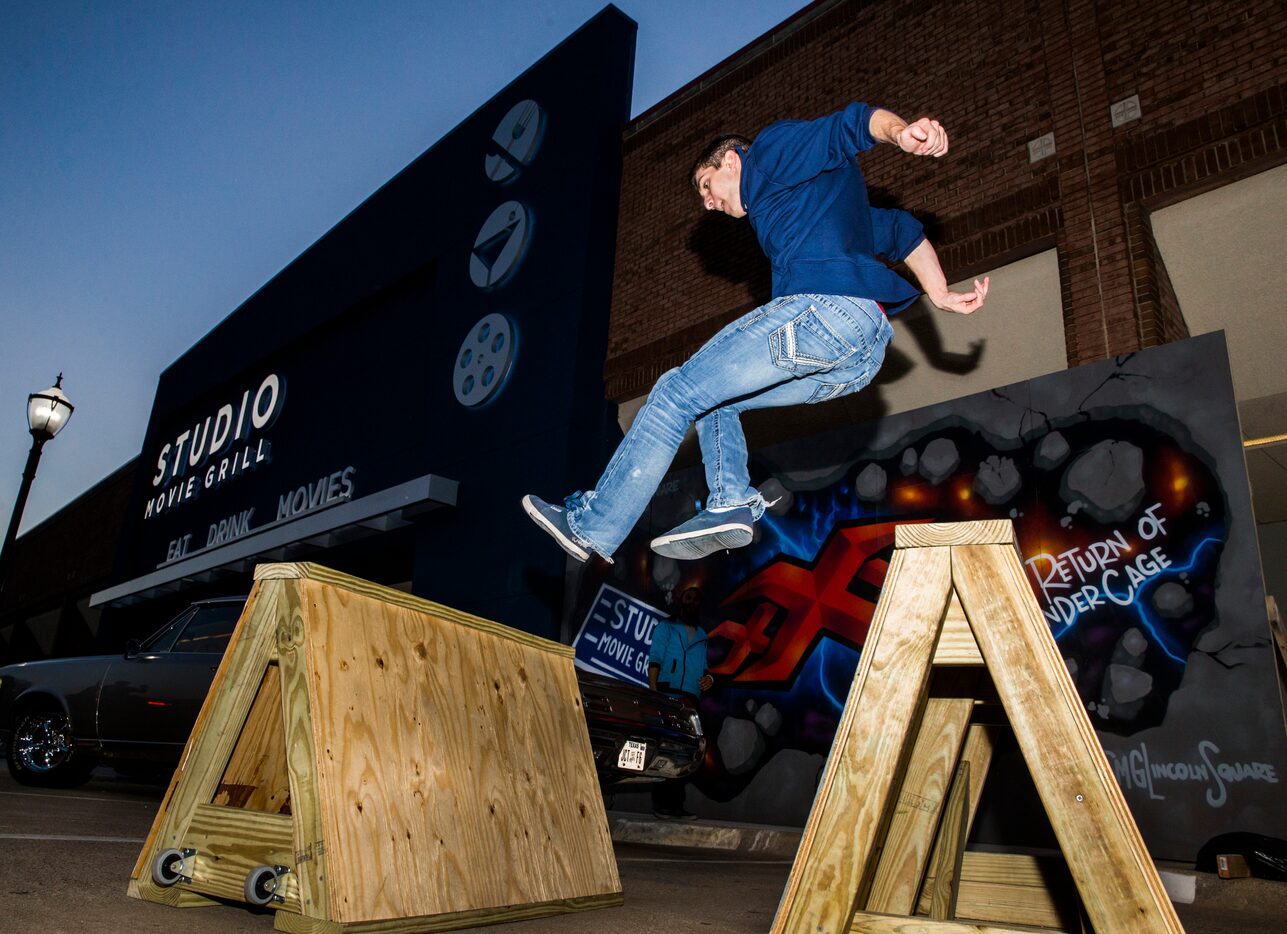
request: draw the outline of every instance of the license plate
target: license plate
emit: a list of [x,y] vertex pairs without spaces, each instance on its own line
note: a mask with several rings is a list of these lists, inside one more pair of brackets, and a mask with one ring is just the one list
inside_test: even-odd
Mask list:
[[620,752],[617,764],[619,768],[636,771],[644,771],[645,765],[646,743],[631,741],[625,741]]

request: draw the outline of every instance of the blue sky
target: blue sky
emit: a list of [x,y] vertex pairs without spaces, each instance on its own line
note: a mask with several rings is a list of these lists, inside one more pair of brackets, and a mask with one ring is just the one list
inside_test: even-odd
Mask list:
[[[0,455],[0,521],[7,525],[30,442],[25,419],[26,394],[48,387],[60,371],[76,412],[62,434],[46,447],[21,527],[28,530],[138,453],[160,371],[357,205],[605,5],[601,0],[370,0],[366,2],[73,2],[17,0],[0,9]],[[739,0],[732,17],[707,4],[668,0],[620,0],[616,5],[639,23],[633,111],[638,114],[808,4],[806,0]]]

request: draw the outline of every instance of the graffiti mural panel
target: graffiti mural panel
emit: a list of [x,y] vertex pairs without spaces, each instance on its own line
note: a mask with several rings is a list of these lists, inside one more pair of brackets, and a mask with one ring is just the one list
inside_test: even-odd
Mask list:
[[[1287,757],[1274,679],[1253,520],[1223,335],[1213,334],[756,451],[751,475],[772,504],[751,546],[696,562],[676,562],[650,553],[647,542],[692,514],[707,493],[701,467],[672,473],[607,575],[612,588],[662,612],[690,585],[702,587],[715,688],[701,701],[701,715],[713,744],[689,804],[710,816],[774,823],[803,823],[842,709],[892,552],[897,523],[1012,518],[1029,582],[1154,855],[1188,860],[1214,834],[1243,829],[1287,837],[1287,817],[1276,804]],[[578,624],[601,596],[602,579],[586,573],[571,611]]]

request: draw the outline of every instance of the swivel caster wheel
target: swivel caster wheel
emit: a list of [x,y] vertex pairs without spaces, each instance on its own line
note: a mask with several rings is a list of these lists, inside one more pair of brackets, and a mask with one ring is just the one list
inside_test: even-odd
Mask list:
[[151,872],[153,880],[158,886],[169,887],[181,882],[191,882],[191,877],[185,873],[185,861],[195,854],[195,850],[188,848],[183,849],[169,848],[159,853],[152,862]]
[[275,866],[261,865],[254,868],[247,874],[243,888],[245,900],[250,904],[259,907],[265,907],[275,903],[285,902],[284,896],[279,893],[279,888],[284,886],[284,875],[290,870],[284,866]]

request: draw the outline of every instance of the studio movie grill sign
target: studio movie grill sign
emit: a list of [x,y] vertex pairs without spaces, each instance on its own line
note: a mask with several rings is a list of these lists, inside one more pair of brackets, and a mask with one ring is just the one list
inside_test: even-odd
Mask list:
[[226,403],[182,431],[174,440],[163,445],[156,460],[157,472],[151,480],[154,492],[146,502],[144,519],[150,519],[198,496],[202,490],[211,490],[254,469],[271,458],[271,443],[259,433],[269,429],[280,414],[284,401],[283,380],[276,374],[268,374],[256,389],[246,389],[238,399]]

